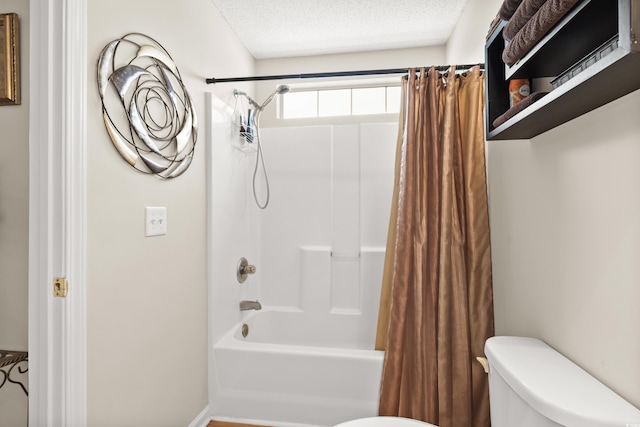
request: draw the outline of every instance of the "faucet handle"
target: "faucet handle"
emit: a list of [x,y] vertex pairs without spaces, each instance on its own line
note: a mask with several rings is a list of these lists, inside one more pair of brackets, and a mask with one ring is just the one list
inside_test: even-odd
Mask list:
[[237,278],[239,283],[243,283],[246,279],[249,274],[253,274],[256,272],[256,268],[254,265],[250,265],[246,259],[243,256],[239,261],[237,267]]
[[242,300],[244,301],[240,301],[239,306],[240,311],[256,310],[260,310],[263,308],[262,307],[259,301],[254,301]]

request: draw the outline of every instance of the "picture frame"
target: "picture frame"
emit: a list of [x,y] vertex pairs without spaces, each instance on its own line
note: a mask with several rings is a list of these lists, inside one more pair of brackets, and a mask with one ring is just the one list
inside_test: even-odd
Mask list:
[[0,105],[17,105],[21,104],[20,93],[19,47],[19,32],[18,15],[15,13],[8,13],[4,14],[0,14]]

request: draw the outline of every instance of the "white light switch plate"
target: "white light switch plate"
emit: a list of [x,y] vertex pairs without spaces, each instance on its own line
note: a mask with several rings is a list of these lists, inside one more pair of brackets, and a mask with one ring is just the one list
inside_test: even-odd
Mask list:
[[166,207],[145,207],[145,236],[152,236],[167,235],[167,218]]

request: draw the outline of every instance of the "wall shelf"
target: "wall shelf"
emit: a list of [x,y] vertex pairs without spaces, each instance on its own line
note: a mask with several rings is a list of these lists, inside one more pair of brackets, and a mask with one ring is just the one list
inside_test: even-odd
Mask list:
[[[486,85],[486,140],[529,139],[640,88],[640,45],[634,35],[640,31],[640,0],[582,0],[534,46],[524,57],[511,67],[505,65],[501,59],[505,43],[502,33],[505,22],[497,28],[488,40],[485,47]],[[535,103],[496,128],[491,123],[509,108],[508,81],[513,78],[555,78],[581,61],[599,47],[616,35],[618,39],[617,48],[563,84]]]

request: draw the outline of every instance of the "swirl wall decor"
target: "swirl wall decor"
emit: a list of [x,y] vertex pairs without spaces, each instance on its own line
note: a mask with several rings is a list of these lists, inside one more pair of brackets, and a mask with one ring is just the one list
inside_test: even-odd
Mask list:
[[103,118],[107,132],[116,149],[125,160],[138,171],[168,179],[174,178],[185,172],[191,163],[197,137],[197,119],[193,103],[183,83],[177,67],[168,52],[154,39],[140,33],[130,33],[107,44],[99,55],[97,80],[102,106]]

